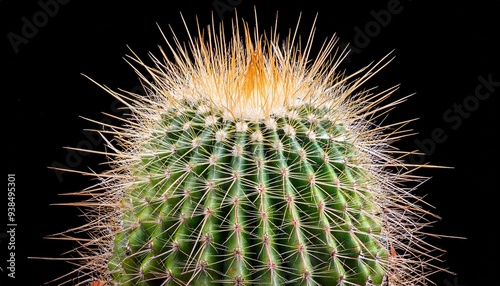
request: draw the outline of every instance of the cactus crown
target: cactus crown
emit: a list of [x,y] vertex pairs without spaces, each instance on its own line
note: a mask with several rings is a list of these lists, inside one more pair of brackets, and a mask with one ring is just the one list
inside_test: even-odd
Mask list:
[[[111,169],[100,174],[90,174],[100,179],[96,186],[79,194],[90,197],[78,205],[85,207],[88,224],[61,234],[62,240],[70,237],[80,244],[75,250],[80,256],[79,286],[98,280],[110,285],[286,285],[422,285],[437,268],[432,264],[441,251],[425,242],[423,229],[436,217],[420,206],[421,199],[412,193],[414,186],[426,179],[413,174],[413,170],[422,167],[405,164],[402,160],[407,153],[392,147],[393,142],[409,133],[402,129],[409,121],[383,126],[380,117],[407,98],[385,102],[397,87],[375,93],[361,86],[390,61],[387,57],[347,77],[337,69],[347,52],[336,49],[337,38],[327,40],[311,61],[313,29],[305,45],[299,46],[297,31],[289,33],[282,42],[277,31],[262,35],[244,22],[234,21],[232,34],[228,42],[222,31],[213,25],[189,35],[188,45],[183,45],[174,35],[173,42],[166,40],[170,55],[162,51],[163,61],[153,56],[154,66],[149,66],[136,56],[128,58],[145,86],[147,96],[115,91],[99,85],[130,109],[130,118],[124,118],[122,126],[108,126],[99,132],[105,137],[111,135],[106,153]],[[91,237],[75,237],[82,231]]]

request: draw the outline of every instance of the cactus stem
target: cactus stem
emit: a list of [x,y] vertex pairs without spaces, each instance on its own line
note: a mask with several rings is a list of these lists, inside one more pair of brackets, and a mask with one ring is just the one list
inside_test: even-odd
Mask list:
[[[439,166],[407,164],[403,161],[411,152],[400,151],[390,144],[413,134],[404,128],[413,120],[382,125],[388,113],[409,97],[388,101],[398,86],[375,92],[374,88],[363,89],[363,85],[391,61],[390,54],[350,75],[345,75],[337,70],[348,52],[336,50],[337,38],[332,38],[321,46],[316,59],[311,61],[313,28],[305,45],[298,44],[297,30],[280,44],[277,32],[261,36],[244,22],[235,21],[229,42],[212,27],[205,33],[200,27],[197,34],[188,33],[188,42],[185,46],[173,34],[173,41],[165,41],[171,58],[161,49],[165,62],[152,57],[155,67],[150,67],[135,54],[126,58],[145,85],[147,96],[124,92],[118,93],[101,84],[96,84],[124,104],[131,112],[129,118],[120,119],[121,126],[102,124],[107,130],[95,129],[104,139],[108,150],[88,152],[108,157],[110,169],[99,174],[74,170],[63,170],[96,177],[99,181],[95,186],[74,194],[87,199],[81,202],[63,204],[84,208],[88,223],[59,234],[55,238],[77,241],[76,253],[83,257],[73,260],[82,264],[75,272],[83,273],[82,286],[92,281],[103,281],[110,285],[172,286],[183,285],[301,285],[378,286],[421,285],[430,282],[429,276],[441,268],[433,266],[443,251],[423,240],[429,234],[424,231],[438,217],[429,211],[421,198],[413,194],[414,187],[428,179],[414,174],[419,168]],[[77,236],[83,232],[90,234],[85,238]]]

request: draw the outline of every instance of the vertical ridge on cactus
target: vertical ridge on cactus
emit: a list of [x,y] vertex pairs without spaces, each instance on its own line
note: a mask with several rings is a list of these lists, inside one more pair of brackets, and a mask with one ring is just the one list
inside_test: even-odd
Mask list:
[[[391,61],[388,56],[348,76],[337,70],[347,51],[338,51],[336,37],[326,41],[315,58],[311,60],[313,28],[305,45],[299,46],[297,31],[289,33],[282,41],[276,30],[264,35],[246,23],[234,20],[230,39],[213,25],[189,35],[189,42],[185,45],[174,36],[172,41],[167,40],[168,52],[161,50],[162,59],[152,56],[153,66],[148,65],[135,55],[127,58],[147,90],[147,96],[115,91],[99,85],[130,109],[130,117],[122,119],[122,126],[111,126],[99,131],[108,143],[109,170],[99,174],[89,174],[100,179],[96,186],[78,194],[90,197],[77,205],[86,208],[87,224],[60,234],[59,238],[76,240],[80,245],[73,251],[80,257],[74,260],[81,265],[73,272],[80,274],[79,285],[87,285],[96,280],[111,285],[423,285],[428,283],[431,274],[442,269],[435,265],[442,251],[426,242],[424,229],[437,217],[423,207],[421,198],[413,194],[414,187],[427,179],[412,172],[425,166],[406,164],[403,159],[408,153],[392,146],[399,138],[410,135],[404,126],[411,120],[384,126],[381,117],[408,97],[389,101],[397,86],[378,92],[363,87],[368,80]],[[88,237],[76,236],[81,232],[88,232]]]

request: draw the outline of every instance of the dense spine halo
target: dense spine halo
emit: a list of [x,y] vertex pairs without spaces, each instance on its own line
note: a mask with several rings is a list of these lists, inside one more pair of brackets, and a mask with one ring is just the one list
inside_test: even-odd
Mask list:
[[404,127],[412,120],[384,125],[383,119],[389,111],[407,99],[388,100],[398,86],[379,91],[365,87],[368,80],[392,60],[387,56],[350,75],[338,69],[348,51],[338,49],[336,37],[325,41],[313,56],[314,25],[305,43],[301,45],[297,28],[281,38],[275,28],[265,34],[242,20],[233,20],[230,35],[224,35],[224,27],[213,25],[188,32],[188,42],[182,42],[174,35],[165,38],[167,50],[160,49],[160,57],[151,55],[152,64],[147,64],[134,54],[127,58],[146,90],[146,96],[123,91],[117,92],[96,83],[123,104],[130,112],[115,126],[106,125],[97,132],[107,141],[106,151],[89,151],[105,156],[110,168],[98,174],[67,170],[97,177],[99,183],[76,194],[88,197],[80,202],[67,204],[82,208],[89,223],[54,236],[79,243],[73,252],[71,262],[79,265],[73,272],[55,281],[62,284],[76,283],[71,277],[78,276],[77,285],[326,285],[353,286],[384,285],[427,285],[431,275],[441,269],[436,265],[443,251],[428,243],[426,229],[437,219],[413,190],[427,179],[412,172],[424,166],[404,163],[409,152],[398,150],[393,144],[400,138],[411,135]]

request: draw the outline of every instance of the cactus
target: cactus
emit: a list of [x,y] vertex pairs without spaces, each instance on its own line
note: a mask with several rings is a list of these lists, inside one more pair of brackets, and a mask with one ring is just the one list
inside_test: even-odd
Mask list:
[[[415,186],[426,179],[412,172],[423,166],[407,164],[403,159],[410,153],[396,149],[392,143],[409,134],[403,127],[411,120],[383,126],[381,116],[408,98],[387,101],[397,87],[378,92],[363,88],[364,83],[391,61],[388,56],[349,76],[336,70],[347,53],[336,48],[337,38],[326,41],[315,60],[311,60],[313,31],[305,46],[300,46],[294,32],[281,42],[277,33],[260,35],[245,22],[235,21],[229,41],[212,26],[206,31],[199,29],[195,35],[189,34],[189,43],[185,46],[174,36],[173,44],[167,40],[168,52],[161,51],[164,61],[153,56],[154,65],[148,65],[135,55],[127,59],[144,83],[147,96],[115,91],[98,84],[127,107],[131,115],[119,126],[109,126],[99,131],[108,143],[109,170],[99,174],[80,172],[96,176],[100,181],[96,186],[78,193],[90,197],[77,205],[86,209],[87,224],[64,233],[60,238],[77,240],[79,285],[294,285],[423,285],[437,268],[434,264],[440,251],[425,240],[423,228],[431,225],[435,216],[421,206],[422,200],[413,193]],[[88,233],[88,237],[76,237],[82,231]]]

